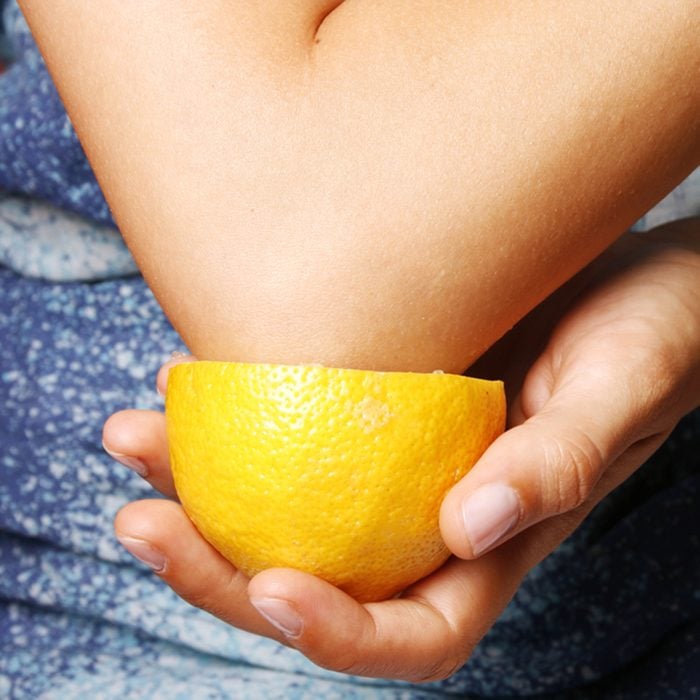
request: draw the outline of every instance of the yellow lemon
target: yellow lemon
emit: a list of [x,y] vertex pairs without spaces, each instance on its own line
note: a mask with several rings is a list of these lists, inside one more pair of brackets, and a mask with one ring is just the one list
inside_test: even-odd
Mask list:
[[502,383],[438,373],[379,372],[318,367],[213,362],[196,362],[177,365],[169,373],[166,409],[171,461],[176,488],[183,507],[202,535],[225,557],[250,576],[270,567],[294,567],[322,577],[362,602],[386,599],[439,567],[450,554],[440,536],[438,521],[441,500],[504,428],[505,402]]

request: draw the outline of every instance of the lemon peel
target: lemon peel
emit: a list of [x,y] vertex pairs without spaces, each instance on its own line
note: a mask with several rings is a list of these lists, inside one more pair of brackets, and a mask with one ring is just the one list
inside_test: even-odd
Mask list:
[[270,567],[293,567],[320,576],[362,602],[387,599],[439,567],[450,555],[439,533],[439,507],[448,490],[464,476],[488,446],[505,428],[505,399],[502,383],[443,373],[378,372],[305,365],[275,365],[203,361],[179,364],[169,371],[166,410],[172,472],[180,502],[202,535],[225,557],[250,576]]

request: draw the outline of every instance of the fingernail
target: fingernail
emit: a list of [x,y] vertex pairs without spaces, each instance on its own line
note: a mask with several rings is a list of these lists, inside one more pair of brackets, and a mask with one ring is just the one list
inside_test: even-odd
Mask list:
[[117,536],[118,541],[125,547],[130,554],[153,570],[154,572],[159,573],[164,571],[167,561],[165,555],[146,541],[141,539],[124,536]]
[[175,360],[180,359],[186,357],[188,357],[188,354],[184,352],[180,351],[172,351],[170,355],[170,360]]
[[300,636],[303,628],[303,621],[299,615],[288,602],[280,599],[272,598],[259,598],[255,599],[251,598],[251,603],[266,620],[286,636],[293,638]]
[[462,505],[462,513],[465,531],[471,544],[474,555],[479,555],[496,543],[514,527],[519,520],[521,508],[520,500],[516,492],[510,487],[500,484],[490,484],[477,489]]
[[111,451],[105,446],[103,441],[102,446],[106,453],[112,458],[138,474],[142,477],[146,477],[148,474],[148,466],[140,460],[138,458]]

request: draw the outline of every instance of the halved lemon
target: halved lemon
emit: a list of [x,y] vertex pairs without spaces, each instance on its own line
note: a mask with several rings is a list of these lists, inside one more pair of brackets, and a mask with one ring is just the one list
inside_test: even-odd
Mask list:
[[214,362],[181,363],[169,371],[166,408],[171,464],[177,492],[184,508],[202,535],[225,557],[250,576],[270,567],[293,567],[320,576],[361,601],[387,599],[438,568],[450,555],[440,535],[438,520],[440,504],[449,489],[462,478],[505,427],[505,399],[502,383],[438,373],[381,372],[318,367]]

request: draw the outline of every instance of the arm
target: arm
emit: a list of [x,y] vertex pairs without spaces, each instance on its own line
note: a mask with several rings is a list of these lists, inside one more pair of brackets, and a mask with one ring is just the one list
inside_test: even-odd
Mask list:
[[687,78],[700,70],[696,39],[700,31],[695,2],[629,2],[610,13],[607,3],[417,3],[319,2],[166,3],[156,0],[138,3],[25,0],[21,3],[119,224],[150,286],[191,349],[201,358],[310,363],[376,368],[461,371],[543,298],[594,257],[697,164],[700,152],[698,81]]
[[[473,561],[453,558],[435,573],[406,590],[399,599],[361,606],[323,581],[290,569],[267,570],[249,581],[201,538],[178,504],[161,499],[133,502],[119,513],[114,526],[125,547],[148,564],[182,597],[234,625],[292,644],[318,664],[349,673],[416,680],[444,678],[462,664],[516,591],[524,575],[572,532],[598,502],[624,480],[658,448],[680,417],[700,401],[700,219],[690,219],[663,226],[650,234],[625,236],[573,280],[524,319],[503,341],[513,342],[518,352],[488,353],[481,363],[482,369],[506,378],[509,387],[521,387],[510,408],[510,429],[495,441],[472,470],[443,502],[441,525],[444,539],[459,556],[471,559],[480,544],[465,533],[463,514],[484,516],[487,524],[495,523],[478,494],[482,488],[515,488],[522,506],[520,519],[507,531],[499,530],[495,539],[481,526],[487,552]],[[123,456],[138,457],[147,480],[167,496],[176,498],[168,463],[164,416],[152,411],[126,411],[111,416],[104,429],[105,446]],[[270,599],[289,605],[289,614],[278,618],[276,628],[255,612],[254,603]],[[159,388],[165,392],[168,365],[159,374]]]

